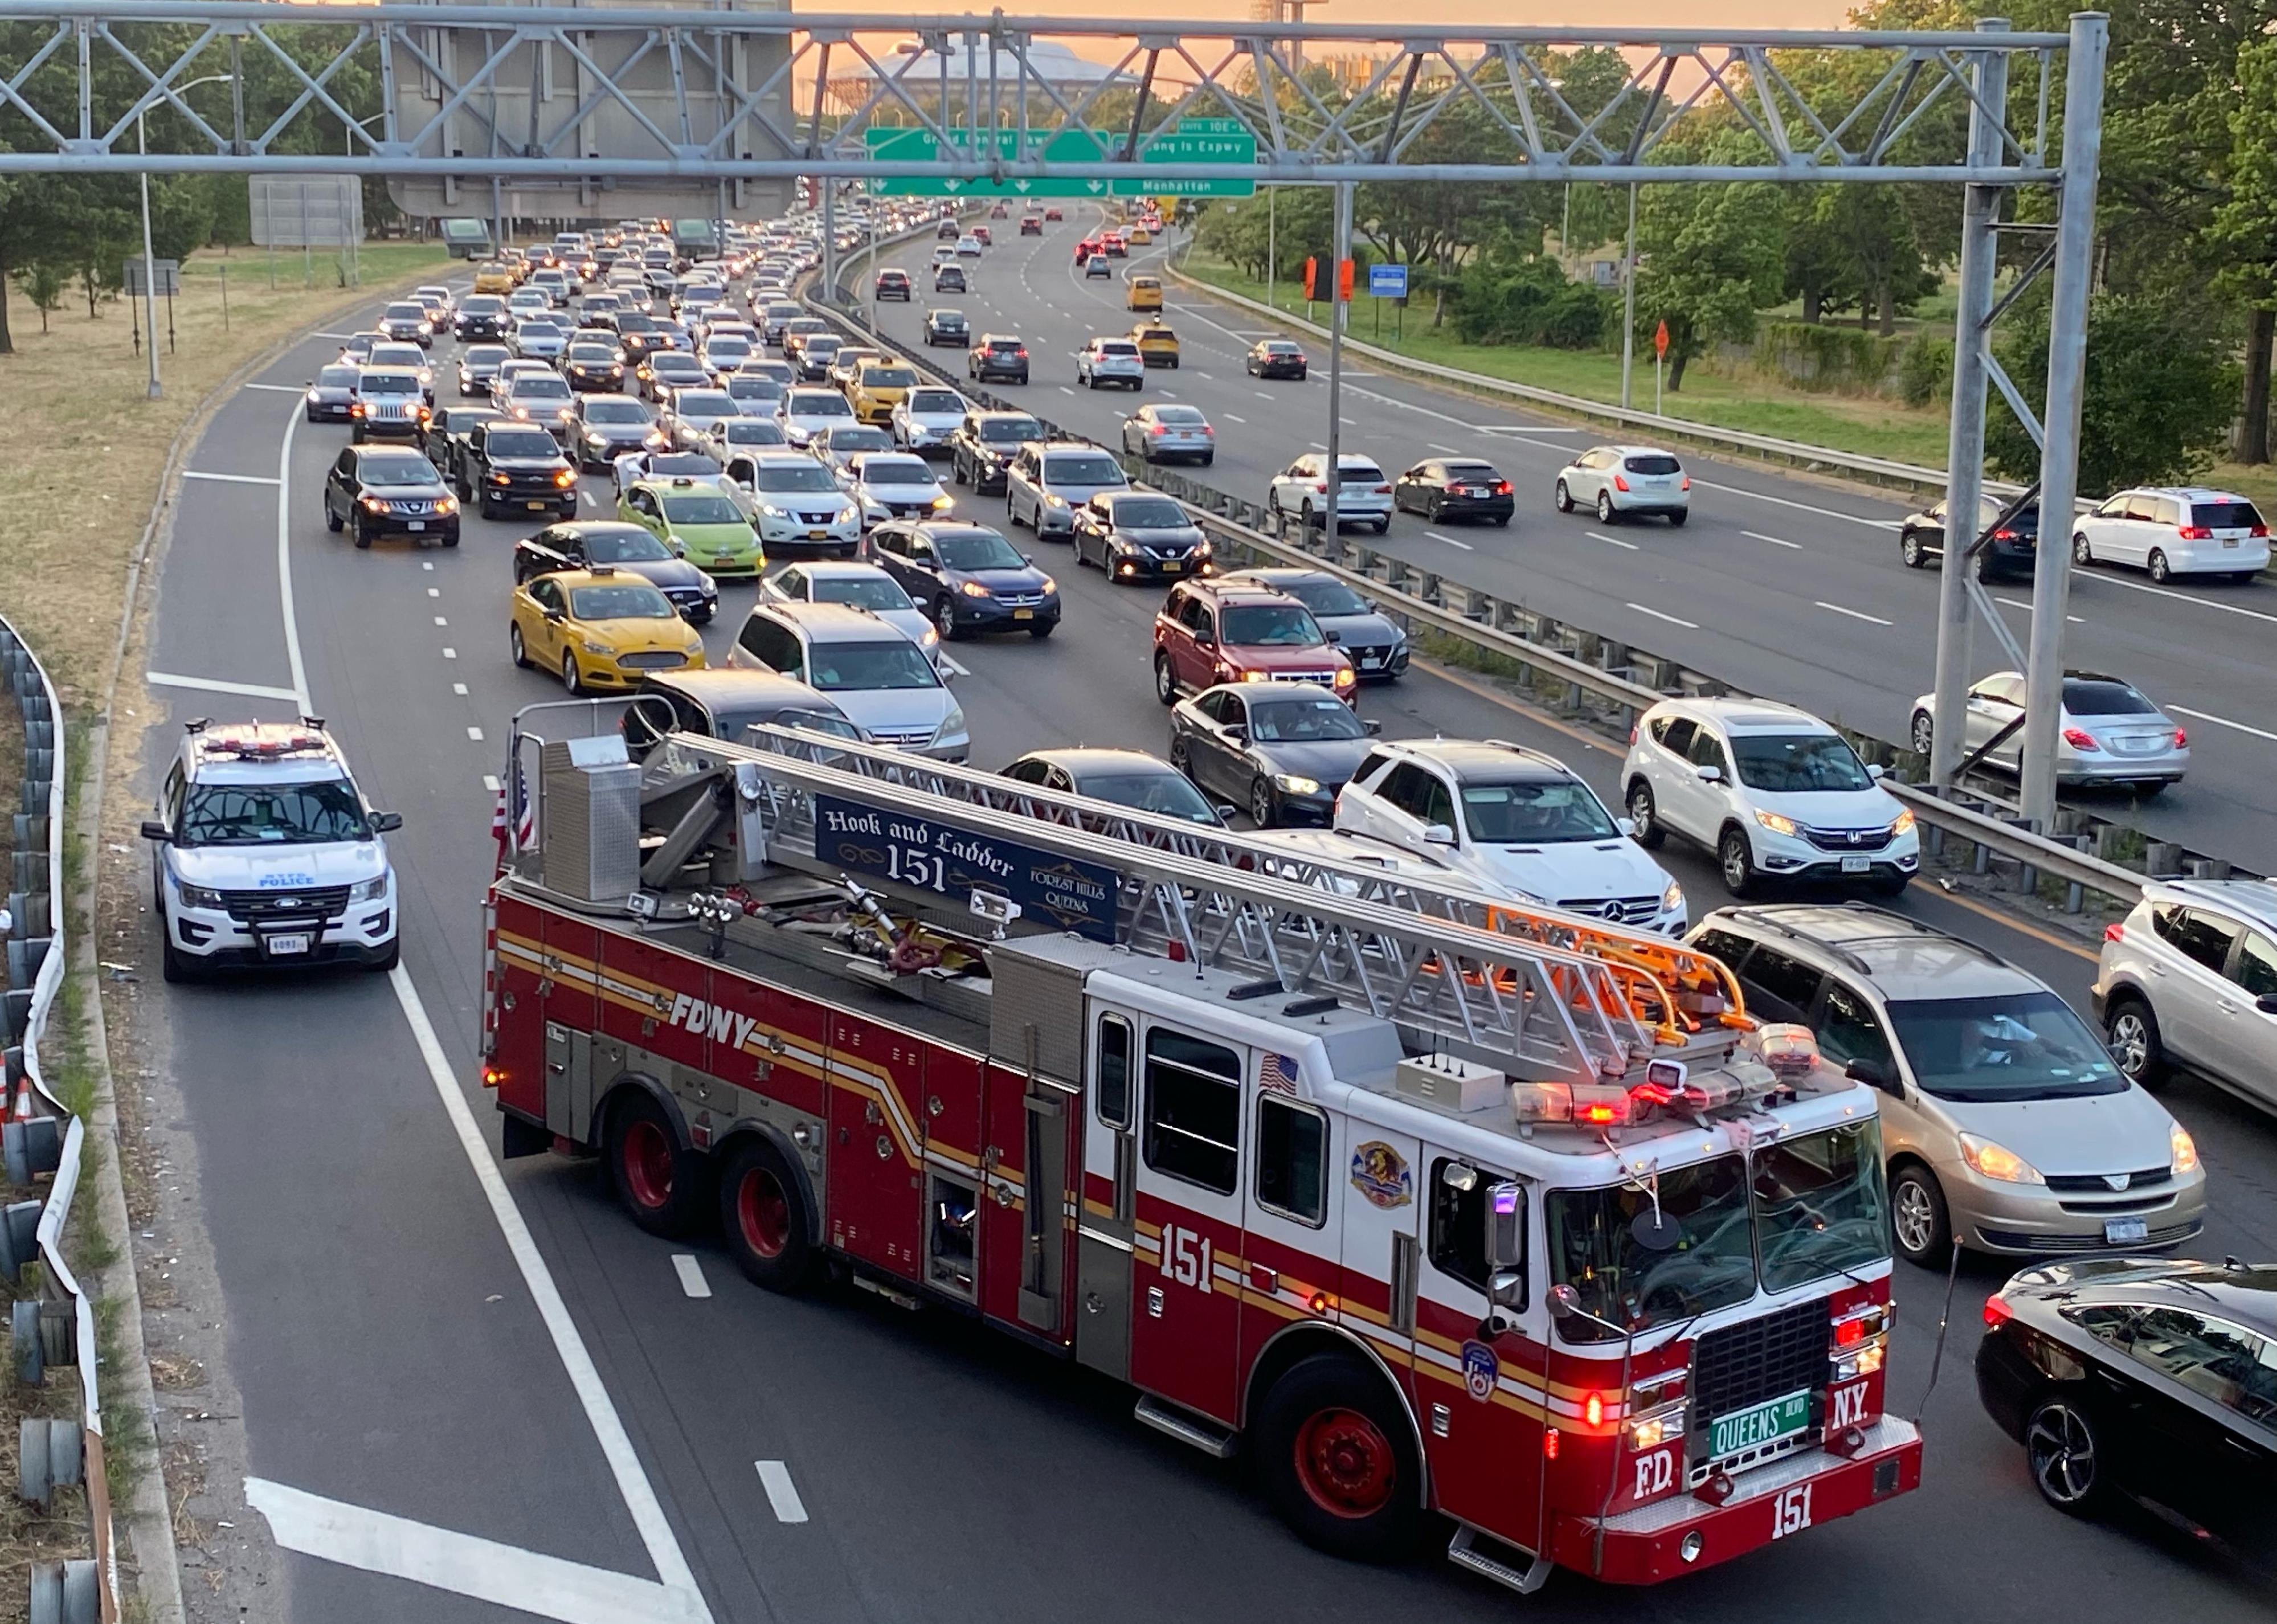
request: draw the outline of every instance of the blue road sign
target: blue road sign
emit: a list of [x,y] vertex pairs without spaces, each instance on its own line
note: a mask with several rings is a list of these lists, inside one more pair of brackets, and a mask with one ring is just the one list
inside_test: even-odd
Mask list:
[[1371,296],[1381,298],[1406,298],[1409,292],[1409,267],[1404,264],[1372,264],[1368,267],[1367,291]]

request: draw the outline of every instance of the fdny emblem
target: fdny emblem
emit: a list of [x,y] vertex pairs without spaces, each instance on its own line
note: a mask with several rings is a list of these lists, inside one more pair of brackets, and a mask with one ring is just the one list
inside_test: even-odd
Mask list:
[[1393,1147],[1382,1141],[1370,1140],[1355,1147],[1351,1161],[1351,1182],[1372,1205],[1385,1210],[1407,1206],[1412,1201],[1412,1174],[1404,1158]]
[[1496,1388],[1499,1372],[1498,1360],[1493,1350],[1483,1343],[1473,1340],[1462,1344],[1461,1353],[1464,1384],[1470,1397],[1480,1402],[1489,1402]]

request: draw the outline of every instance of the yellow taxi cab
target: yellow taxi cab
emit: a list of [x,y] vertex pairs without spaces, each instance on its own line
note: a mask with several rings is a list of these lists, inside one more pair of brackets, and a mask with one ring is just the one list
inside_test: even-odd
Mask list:
[[537,575],[514,588],[510,621],[510,652],[516,665],[555,672],[573,695],[634,688],[650,671],[704,668],[706,660],[700,636],[657,587],[641,576],[605,566]]
[[476,272],[473,292],[483,294],[504,294],[512,292],[516,283],[512,271],[505,263],[487,262],[479,266]]
[[1163,294],[1160,278],[1151,276],[1133,276],[1128,278],[1126,307],[1132,311],[1158,310],[1163,309]]
[[843,345],[835,353],[826,374],[826,380],[837,388],[851,400],[857,379],[863,367],[887,358],[877,348]]
[[1179,366],[1180,343],[1173,330],[1158,319],[1154,321],[1142,321],[1131,329],[1129,337],[1138,347],[1143,363],[1148,367],[1163,367],[1175,370]]
[[1150,246],[1153,238],[1148,228],[1144,224],[1134,224],[1128,229],[1127,242],[1131,247]]
[[894,409],[918,383],[918,376],[910,363],[887,358],[862,362],[849,394],[855,417],[861,423],[882,425],[891,424]]

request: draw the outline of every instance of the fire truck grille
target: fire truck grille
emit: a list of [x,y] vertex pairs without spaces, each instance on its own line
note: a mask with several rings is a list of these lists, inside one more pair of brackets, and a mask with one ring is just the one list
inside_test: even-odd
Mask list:
[[1801,1389],[1816,1389],[1825,1383],[1830,1340],[1827,1302],[1819,1299],[1705,1334],[1695,1343],[1692,1379],[1693,1413],[1702,1423]]

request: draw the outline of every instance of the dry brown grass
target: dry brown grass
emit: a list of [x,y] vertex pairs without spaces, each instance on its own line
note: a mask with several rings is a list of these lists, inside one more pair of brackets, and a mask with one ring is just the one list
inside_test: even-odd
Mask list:
[[[95,698],[116,637],[126,571],[155,499],[169,446],[181,426],[239,364],[279,340],[392,286],[423,279],[446,263],[439,247],[391,245],[364,250],[362,289],[342,289],[324,259],[316,260],[317,287],[304,287],[301,255],[278,255],[278,288],[270,290],[265,256],[255,251],[198,255],[184,267],[181,293],[173,301],[174,350],[164,350],[167,303],[159,301],[161,400],[147,399],[147,362],[133,349],[131,314],[123,301],[106,301],[90,321],[83,298],[55,313],[42,333],[37,311],[18,293],[9,301],[16,353],[0,360],[0,606],[48,665],[67,711],[80,713]],[[222,312],[223,265],[227,265],[228,326]]]

